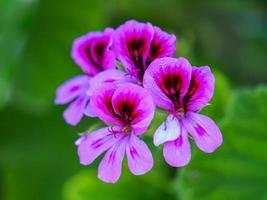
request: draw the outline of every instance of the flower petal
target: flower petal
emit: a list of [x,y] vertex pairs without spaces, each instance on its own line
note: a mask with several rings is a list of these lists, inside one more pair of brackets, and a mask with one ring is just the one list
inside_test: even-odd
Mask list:
[[102,120],[108,125],[112,124],[115,125],[122,126],[125,124],[115,113],[112,103],[112,97],[117,87],[115,84],[109,83],[105,83],[96,90],[94,92],[91,97],[90,102],[91,109],[93,110],[94,114]]
[[144,23],[138,22],[134,20],[130,20],[125,23],[116,29],[113,36],[113,44],[112,48],[113,48],[118,58],[129,73],[141,81],[143,78],[143,74],[147,67],[146,63],[146,59],[150,50],[150,46],[153,36],[154,32],[153,27],[150,23]]
[[103,32],[90,32],[87,34],[75,39],[72,49],[72,57],[77,65],[79,65],[83,71],[89,75],[94,75],[104,70],[109,69],[115,68],[116,63],[115,60],[115,55],[111,49],[111,36],[114,30],[110,28],[106,28]]
[[213,120],[212,120],[208,117],[207,116],[191,112],[188,112],[182,122],[186,129],[192,136],[198,148],[207,153],[210,153],[216,150],[222,143],[222,135],[219,128],[217,126]]
[[132,133],[129,141],[126,147],[126,151],[128,162],[128,166],[131,172],[135,175],[141,175],[146,173],[151,170],[151,169],[153,166],[153,158],[151,152],[145,142],[141,140],[136,136],[133,134]]
[[89,117],[97,117],[97,116],[94,111],[94,110],[91,105],[89,101],[89,104],[88,102],[84,111],[84,114]]
[[125,84],[119,87],[114,93],[112,99],[112,103],[114,110],[118,116],[122,118],[126,125],[130,124],[132,128],[136,134],[141,134],[145,132],[150,124],[150,123],[154,116],[155,106],[152,98],[148,91],[141,87],[137,85],[129,83],[125,83]]
[[89,100],[89,97],[85,95],[82,95],[78,98],[68,106],[68,108],[64,111],[63,116],[65,120],[68,124],[73,125],[73,126],[79,123],[84,114],[85,108]]
[[109,128],[102,128],[85,135],[84,135],[79,138],[76,143],[78,146],[78,154],[80,161],[81,164],[85,165],[89,165],[99,156],[105,151],[107,150],[115,144],[122,136],[121,134],[119,135],[113,135],[109,132]]
[[174,55],[176,48],[176,39],[175,35],[166,33],[159,28],[154,26],[154,33],[150,48],[150,51],[148,57],[146,61],[147,62],[147,66],[153,61],[157,58],[167,57],[171,57]]
[[179,137],[175,140],[164,143],[163,152],[164,157],[166,162],[170,165],[174,167],[180,167],[184,166],[188,164],[191,158],[191,151],[190,144],[188,140],[188,136],[185,129],[181,127],[181,133]]
[[102,85],[105,83],[113,83],[119,86],[120,85],[129,82],[135,83],[134,79],[133,79],[126,75],[126,73],[120,70],[114,69],[109,69],[111,70],[106,70],[95,75],[90,81],[90,87],[88,91],[87,90],[87,95],[91,96],[94,92],[96,90]]
[[155,104],[160,107],[167,110],[171,110],[175,109],[176,110],[179,105],[182,98],[183,98],[187,91],[190,83],[191,73],[192,68],[189,62],[184,58],[179,58],[177,59],[173,58],[165,57],[163,58],[157,59],[151,63],[144,76],[144,81],[143,83],[145,88],[150,91],[154,100]]
[[214,89],[215,79],[209,67],[205,66],[206,67],[193,67],[192,71],[192,75],[190,85],[188,92],[186,96],[187,106],[187,110],[192,111],[196,111],[202,108],[209,102],[213,95]]
[[155,146],[159,146],[159,145],[164,143],[168,141],[172,141],[178,138],[181,133],[180,132],[180,124],[178,120],[173,115],[169,115],[165,121],[160,125],[156,131],[153,138],[155,140],[153,141]]
[[58,88],[56,92],[56,96],[55,103],[58,104],[65,104],[71,101],[75,98],[84,93],[89,86],[89,82],[90,78],[86,75],[78,75],[71,79],[66,81]]
[[121,174],[122,162],[124,157],[126,145],[126,141],[125,138],[122,139],[116,142],[116,144],[111,148],[108,151],[100,163],[98,169],[98,178],[105,182],[109,183],[113,183],[117,182]]

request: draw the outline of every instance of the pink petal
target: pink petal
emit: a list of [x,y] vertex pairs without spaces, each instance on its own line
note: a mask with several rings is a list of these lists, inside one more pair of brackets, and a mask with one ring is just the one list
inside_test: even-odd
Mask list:
[[85,165],[89,165],[99,156],[105,151],[112,147],[122,136],[121,134],[113,135],[109,132],[109,128],[102,128],[87,134],[83,135],[76,143],[78,146],[78,154],[80,161],[81,164]]
[[219,128],[218,127],[213,120],[212,120],[208,117],[207,116],[191,112],[187,112],[189,113],[186,113],[186,117],[182,122],[186,129],[192,136],[198,148],[207,153],[210,153],[216,150],[222,143],[222,135]]
[[113,44],[112,48],[113,48],[118,58],[129,73],[141,81],[143,78],[143,74],[147,67],[146,63],[146,59],[150,50],[150,46],[153,36],[154,32],[153,27],[150,23],[144,23],[138,22],[134,20],[129,20],[119,27],[116,30],[113,36]]
[[85,95],[82,95],[69,105],[67,109],[64,111],[63,116],[67,123],[74,126],[75,125],[80,121],[84,114],[85,108],[89,100],[89,97]]
[[193,67],[191,81],[189,89],[187,94],[188,94],[186,98],[188,99],[187,108],[187,110],[192,111],[196,111],[202,108],[209,102],[213,95],[214,89],[215,79],[209,67],[205,66],[206,67]]
[[188,164],[191,158],[191,153],[190,144],[188,140],[188,136],[184,128],[181,128],[181,133],[179,137],[176,140],[167,142],[164,145],[163,150],[163,154],[166,162],[170,165],[174,167],[180,167],[184,166]]
[[56,96],[55,103],[58,104],[65,104],[71,101],[80,95],[84,93],[89,86],[89,82],[90,78],[86,75],[78,75],[71,79],[66,81],[58,88],[56,92]]
[[178,138],[181,133],[180,130],[180,124],[178,120],[173,115],[169,115],[165,121],[160,125],[156,131],[153,137],[154,140],[153,141],[155,146],[159,146],[159,145],[164,143],[168,141],[172,141]]
[[125,123],[119,118],[115,114],[115,112],[112,103],[112,97],[117,87],[115,84],[109,83],[105,83],[96,90],[93,93],[90,100],[90,105],[95,115],[105,122],[108,125],[112,124],[114,125],[123,126]]
[[114,30],[110,28],[106,28],[103,32],[90,32],[87,34],[75,39],[72,49],[72,57],[77,65],[79,65],[84,72],[90,75],[94,75],[102,71],[107,69],[111,69],[115,68],[116,63],[115,59],[115,55],[111,49],[111,36]]
[[154,26],[154,33],[150,48],[150,51],[147,60],[147,65],[148,65],[157,58],[167,57],[171,57],[174,55],[176,48],[176,39],[175,35],[166,33],[159,28]]
[[133,79],[126,75],[126,73],[120,70],[114,69],[109,69],[111,70],[106,70],[95,75],[90,81],[90,87],[88,91],[87,90],[87,95],[91,96],[94,92],[96,90],[102,85],[105,83],[113,83],[119,86],[120,85],[129,82],[135,83]]
[[135,175],[141,175],[146,173],[151,170],[151,169],[153,166],[153,158],[151,152],[146,144],[136,136],[133,134],[132,134],[128,143],[127,142],[126,151],[128,161],[128,165],[131,172]]
[[93,108],[92,107],[90,103],[89,102],[86,106],[85,111],[84,109],[84,114],[89,117],[97,117],[95,113]]
[[177,59],[173,58],[165,57],[163,58],[157,59],[151,63],[144,76],[144,81],[143,83],[145,88],[150,91],[156,105],[164,109],[169,110],[178,109],[177,107],[187,91],[190,83],[191,76],[191,72],[192,68],[189,62],[184,58],[179,58]]
[[131,127],[136,134],[141,134],[145,132],[150,124],[151,120],[153,119],[155,107],[153,100],[151,96],[148,91],[141,87],[137,85],[129,83],[125,83],[125,84],[119,87],[114,93],[112,99],[112,103],[114,110],[125,122],[130,123]]
[[[110,148],[100,163],[99,167],[98,168],[98,178],[105,182],[110,183],[116,183],[119,178],[121,174],[122,162],[124,157],[126,145],[126,141],[125,138],[124,138],[119,141],[116,142],[116,144],[114,144],[112,148]],[[129,139],[127,138],[126,138],[127,140]]]

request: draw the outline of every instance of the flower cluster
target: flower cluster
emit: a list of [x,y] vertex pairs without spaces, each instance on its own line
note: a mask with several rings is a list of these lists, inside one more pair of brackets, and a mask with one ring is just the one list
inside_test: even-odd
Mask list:
[[[57,89],[55,103],[60,104],[71,103],[65,111],[63,115],[67,123],[71,125],[76,125],[84,115],[91,117],[97,117],[105,123],[106,127],[85,134],[76,141],[80,163],[84,165],[90,165],[96,158],[105,153],[98,169],[98,176],[103,182],[115,183],[121,175],[122,162],[126,153],[129,170],[136,175],[141,175],[151,170],[153,166],[153,157],[146,143],[141,139],[141,135],[145,134],[153,118],[156,107],[166,110],[168,116],[157,129],[154,134],[153,139],[155,146],[163,145],[163,155],[167,163],[175,168],[187,165],[191,157],[191,151],[189,137],[193,139],[199,149],[210,154],[222,144],[222,135],[216,124],[208,117],[197,112],[209,103],[213,95],[215,80],[209,66],[193,67],[186,58],[173,58],[176,48],[176,37],[149,23],[143,23],[132,20],[126,22],[115,30],[107,28],[102,32],[91,32],[75,40],[72,49],[72,57],[77,65],[83,70],[84,74],[75,77],[65,82]],[[116,62],[120,62],[124,70],[119,70]]]

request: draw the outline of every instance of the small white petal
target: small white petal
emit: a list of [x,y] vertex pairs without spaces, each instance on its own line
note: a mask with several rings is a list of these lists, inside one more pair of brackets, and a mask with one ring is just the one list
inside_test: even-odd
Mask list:
[[180,125],[178,120],[173,115],[169,115],[165,121],[159,126],[154,135],[154,145],[157,146],[158,146],[163,143],[168,141],[172,141],[176,139],[180,136]]

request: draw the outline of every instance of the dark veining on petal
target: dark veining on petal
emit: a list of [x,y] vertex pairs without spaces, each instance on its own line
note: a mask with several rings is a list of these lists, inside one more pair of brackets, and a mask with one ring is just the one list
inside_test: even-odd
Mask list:
[[156,79],[156,82],[157,84],[165,95],[169,97],[175,106],[176,109],[180,109],[182,105],[180,101],[180,96],[181,90],[183,86],[182,84],[183,82],[183,76],[181,72],[173,70],[168,67],[162,69],[160,75],[156,75],[154,78]]
[[206,130],[201,126],[198,124],[197,123],[195,127],[194,125],[194,127],[197,133],[201,136],[205,135],[206,134]]
[[101,146],[103,144],[102,139],[101,137],[100,139],[98,139],[92,142],[91,146],[96,149],[97,148]]
[[86,55],[88,59],[99,71],[103,71],[103,67],[104,53],[105,49],[107,46],[107,42],[106,40],[103,40],[99,41],[95,41],[93,44],[92,42],[87,45],[84,50]]
[[136,110],[138,100],[137,97],[134,96],[129,93],[130,94],[123,98],[122,98],[116,103],[116,107],[117,107],[119,113],[118,114],[123,121],[128,125],[131,125],[131,122],[140,115],[140,112]]
[[126,43],[129,53],[130,58],[134,63],[135,67],[137,68],[139,79],[142,80],[143,78],[144,73],[147,67],[144,62],[143,57],[143,52],[145,47],[146,39],[146,38],[141,37],[139,38],[135,36],[133,36],[127,39]]
[[152,61],[159,57],[161,56],[159,55],[161,55],[163,51],[161,42],[154,39],[153,39],[150,47],[150,51],[148,56],[146,60],[146,66],[149,66]]
[[74,85],[76,86],[72,86],[69,90],[70,93],[74,92],[80,89],[80,86],[78,85]]
[[188,105],[188,103],[199,88],[200,86],[194,74],[192,74],[192,75],[189,88],[187,94],[184,96],[183,101],[183,105],[185,109],[186,109],[186,108]]
[[130,154],[133,159],[134,159],[139,156],[138,152],[137,151],[134,147],[130,147]]

